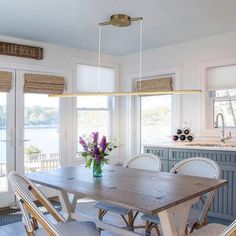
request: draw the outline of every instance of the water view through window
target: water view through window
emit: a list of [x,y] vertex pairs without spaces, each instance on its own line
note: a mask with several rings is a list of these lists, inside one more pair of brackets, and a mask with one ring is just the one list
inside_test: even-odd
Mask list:
[[[110,118],[112,98],[110,97],[78,97],[77,100],[77,113],[78,135],[78,139],[79,141],[79,136],[86,137],[92,133],[92,132],[96,132],[96,131],[100,133],[100,135],[104,135],[109,136],[110,134]],[[77,149],[78,152],[82,152],[83,150],[82,146],[78,144]]]
[[24,125],[25,129],[24,136],[25,163],[25,172],[44,171],[59,167],[59,98],[49,98],[48,95],[42,94],[25,94],[25,116]]
[[6,181],[6,177],[7,169],[6,165],[7,155],[7,138],[6,132],[7,134],[6,126],[6,114],[7,98],[7,94],[1,92],[0,95],[0,191],[6,191],[7,186]]

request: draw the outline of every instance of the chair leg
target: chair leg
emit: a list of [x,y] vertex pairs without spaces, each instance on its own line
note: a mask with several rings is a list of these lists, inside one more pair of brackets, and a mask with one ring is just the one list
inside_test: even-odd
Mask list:
[[148,236],[149,236],[151,232],[150,227],[150,222],[148,221],[146,221],[145,228],[145,235]]
[[98,215],[98,219],[101,220],[102,220],[102,214],[103,210],[99,208]]
[[133,213],[131,210],[128,214],[128,226],[130,230],[133,230]]
[[32,225],[34,230],[36,230],[40,227],[38,227],[38,223],[36,219],[33,217],[32,218]]
[[29,232],[26,227],[27,226],[24,226],[27,236],[34,236],[34,232]]
[[190,233],[192,233],[195,229],[199,229],[203,227],[204,225],[205,227],[208,223],[208,221],[207,217],[206,217],[201,224],[195,223],[193,224],[189,232]]
[[161,234],[159,229],[158,224],[154,224],[156,225],[154,226],[157,234],[157,236],[161,236]]
[[102,221],[103,219],[103,218],[107,212],[107,211],[99,208],[98,215],[98,219]]
[[152,229],[155,228],[157,236],[161,236],[161,235],[158,224],[156,224],[152,222],[146,221],[145,231],[145,235],[148,236],[150,236]]

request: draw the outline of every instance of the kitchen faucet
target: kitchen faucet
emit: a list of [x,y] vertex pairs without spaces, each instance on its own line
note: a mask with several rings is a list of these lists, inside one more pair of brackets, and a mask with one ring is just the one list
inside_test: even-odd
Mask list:
[[225,143],[225,141],[230,139],[232,138],[231,133],[232,132],[229,132],[229,136],[225,137],[225,121],[224,117],[222,113],[218,113],[216,116],[216,118],[215,127],[218,128],[219,126],[219,118],[220,116],[222,121],[221,130],[221,134],[220,141],[223,143]]

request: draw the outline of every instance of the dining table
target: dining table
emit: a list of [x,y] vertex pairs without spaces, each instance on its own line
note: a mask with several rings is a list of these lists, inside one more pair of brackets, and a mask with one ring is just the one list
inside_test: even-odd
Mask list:
[[202,195],[215,190],[226,184],[226,180],[213,179],[193,176],[189,176],[170,173],[135,169],[112,165],[108,165],[103,168],[103,174],[101,178],[93,177],[93,173],[91,169],[86,168],[83,166],[74,166],[56,169],[45,172],[36,172],[27,174],[28,178],[35,183],[49,187],[57,190],[62,207],[63,213],[66,215],[68,220],[73,219],[82,221],[87,220],[95,222],[97,227],[111,232],[117,235],[125,235],[129,236],[140,235],[139,233],[123,228],[119,227],[115,225],[81,213],[75,210],[79,198],[88,198],[114,204],[137,212],[150,214],[151,215],[159,215],[162,232],[164,236],[184,236],[189,212],[193,204],[197,203]]

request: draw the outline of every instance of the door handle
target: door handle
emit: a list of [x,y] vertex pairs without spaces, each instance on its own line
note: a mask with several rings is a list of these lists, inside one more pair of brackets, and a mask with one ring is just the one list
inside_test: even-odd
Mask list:
[[24,143],[24,142],[28,142],[32,140],[28,139],[24,139],[24,135],[22,131],[22,129],[20,129],[19,132],[19,137],[23,139],[19,139],[20,146],[21,145],[25,144]]
[[11,141],[9,140],[0,140],[0,142],[11,143]]
[[19,144],[23,145],[23,143],[31,141],[30,139],[22,139],[18,141],[21,143]]
[[28,142],[32,140],[29,139],[23,139],[25,140],[21,140],[21,142]]

